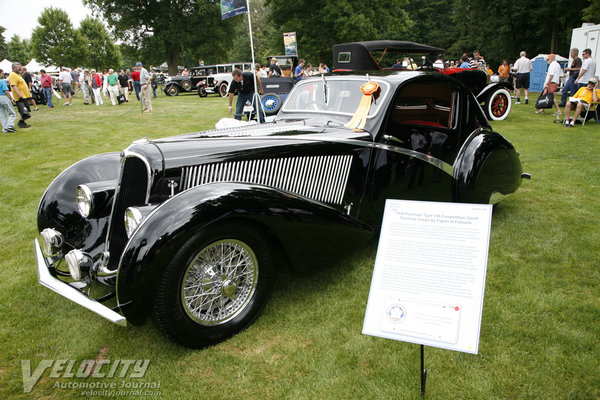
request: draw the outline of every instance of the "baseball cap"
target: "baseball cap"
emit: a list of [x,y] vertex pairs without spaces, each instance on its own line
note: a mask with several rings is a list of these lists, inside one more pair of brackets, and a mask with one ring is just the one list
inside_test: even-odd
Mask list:
[[140,62],[138,62],[134,65],[138,66],[142,66],[142,63]]
[[593,84],[598,84],[598,79],[594,77],[590,78],[588,82],[595,83]]

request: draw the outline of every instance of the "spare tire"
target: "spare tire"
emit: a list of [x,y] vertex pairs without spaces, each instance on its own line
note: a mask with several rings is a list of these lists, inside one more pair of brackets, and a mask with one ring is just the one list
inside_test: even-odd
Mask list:
[[261,101],[263,108],[265,111],[266,115],[272,115],[276,114],[280,109],[282,105],[281,98],[277,94],[269,93],[262,96]]
[[486,99],[484,108],[488,119],[493,120],[504,120],[508,115],[510,111],[512,103],[510,94],[507,89],[503,88],[498,88],[491,93]]

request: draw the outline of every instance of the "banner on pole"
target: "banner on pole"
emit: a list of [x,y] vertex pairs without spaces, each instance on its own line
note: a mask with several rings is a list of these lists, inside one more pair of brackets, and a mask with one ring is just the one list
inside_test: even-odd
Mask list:
[[283,33],[284,45],[285,51],[285,55],[297,55],[297,49],[296,32],[290,32],[286,33]]
[[222,20],[241,14],[246,13],[247,11],[247,4],[246,0],[220,0]]

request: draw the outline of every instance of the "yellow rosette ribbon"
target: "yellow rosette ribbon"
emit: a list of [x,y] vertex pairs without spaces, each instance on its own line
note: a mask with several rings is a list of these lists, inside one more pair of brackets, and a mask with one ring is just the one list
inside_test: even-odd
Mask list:
[[369,113],[373,98],[373,94],[379,90],[379,84],[373,81],[368,82],[363,84],[360,89],[363,94],[363,96],[357,108],[353,117],[345,126],[352,129],[358,130],[362,130],[364,127]]

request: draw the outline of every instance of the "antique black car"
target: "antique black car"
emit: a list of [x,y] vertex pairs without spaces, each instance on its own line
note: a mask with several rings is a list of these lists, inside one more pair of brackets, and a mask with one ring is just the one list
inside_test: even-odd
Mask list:
[[206,89],[207,85],[207,77],[210,73],[210,66],[199,66],[190,69],[190,75],[179,75],[165,78],[164,83],[164,91],[167,96],[178,96],[182,91],[183,93],[190,92],[196,93],[201,97],[206,97],[207,93]]
[[400,69],[422,69],[440,72],[459,80],[469,87],[481,105],[488,118],[492,120],[503,120],[509,115],[511,107],[511,99],[509,91],[515,88],[508,82],[501,82],[491,83],[487,73],[476,68],[465,69],[455,68],[436,67],[434,63],[438,57],[444,55],[444,49],[413,42],[392,40],[376,40],[333,45],[334,70],[341,71],[358,70],[362,71]]
[[411,71],[380,71],[368,74],[342,73],[306,79],[295,85],[273,123],[192,133],[161,139],[136,141],[120,153],[101,154],[82,160],[60,174],[43,193],[38,212],[39,237],[34,241],[40,283],[117,324],[141,325],[150,315],[160,330],[173,341],[189,347],[200,347],[220,342],[249,326],[264,308],[277,271],[286,264],[297,274],[324,267],[353,248],[358,248],[377,236],[386,199],[407,199],[495,204],[518,189],[523,175],[518,154],[509,141],[493,130],[471,91],[462,83],[437,72]]

